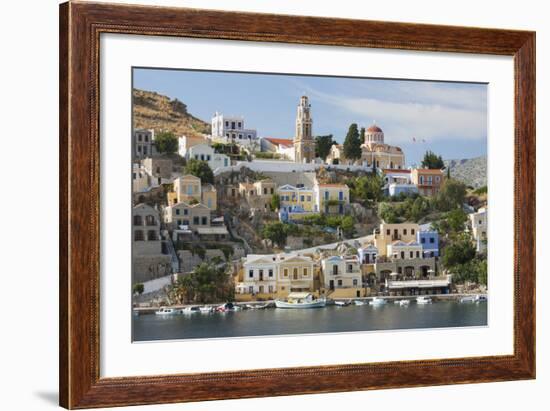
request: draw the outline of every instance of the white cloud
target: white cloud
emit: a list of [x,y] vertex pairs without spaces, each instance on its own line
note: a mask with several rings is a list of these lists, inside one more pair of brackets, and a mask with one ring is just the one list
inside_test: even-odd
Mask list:
[[377,86],[365,91],[365,95],[373,95],[377,98],[357,97],[357,90],[353,92],[354,96],[336,95],[326,93],[307,87],[308,92],[313,97],[327,104],[334,106],[356,119],[357,124],[368,126],[374,120],[384,131],[389,140],[396,143],[410,142],[412,138],[436,141],[459,139],[477,140],[486,136],[487,119],[486,110],[486,93],[483,87],[472,88],[467,86],[462,88],[457,84],[449,85],[421,82],[416,83],[395,81],[389,84],[385,82],[385,88]]

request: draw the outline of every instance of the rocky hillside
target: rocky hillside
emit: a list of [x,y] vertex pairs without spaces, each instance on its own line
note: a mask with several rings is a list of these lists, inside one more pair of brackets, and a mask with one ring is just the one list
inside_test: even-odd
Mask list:
[[487,160],[485,156],[479,157],[470,159],[446,160],[444,162],[446,167],[450,167],[450,171],[451,177],[461,181],[467,185],[477,188],[487,185]]
[[210,125],[188,113],[186,104],[176,99],[173,100],[166,96],[153,92],[135,89],[133,91],[133,110],[134,128],[140,128],[153,129],[157,132],[162,130],[166,131],[170,131],[178,135],[185,135],[190,136],[210,133]]

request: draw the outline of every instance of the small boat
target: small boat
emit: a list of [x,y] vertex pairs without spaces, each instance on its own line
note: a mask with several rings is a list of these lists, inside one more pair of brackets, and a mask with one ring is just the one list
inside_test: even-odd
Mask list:
[[385,299],[377,297],[375,297],[370,301],[370,305],[377,306],[384,305],[388,302]]
[[232,311],[240,311],[244,309],[242,307],[238,305],[234,305],[232,309]]
[[354,299],[353,304],[357,306],[362,306],[368,304],[364,301],[360,300],[355,300]]
[[476,296],[471,295],[473,296],[467,296],[463,297],[458,301],[461,303],[471,303],[476,302]]
[[234,307],[233,303],[226,303],[216,307],[216,311],[219,312],[226,312],[231,311]]
[[400,300],[395,303],[399,304],[401,306],[408,306],[410,304],[410,300],[404,299],[402,300]]
[[191,314],[196,313],[200,311],[199,307],[195,306],[190,306],[183,308],[181,311],[182,314]]
[[161,308],[155,312],[156,315],[167,316],[173,315],[177,314],[177,310],[176,310],[172,308],[168,308],[162,307],[164,308]]
[[213,307],[209,306],[201,306],[199,309],[201,313],[209,313],[213,311],[214,310]]
[[428,297],[419,296],[421,297],[417,297],[416,300],[417,304],[428,304],[432,303],[432,299]]
[[310,293],[301,292],[303,293],[290,293],[286,300],[275,300],[276,308],[295,309],[299,309],[320,308],[325,307],[326,303],[326,299],[322,298],[316,300],[313,295]]
[[349,301],[334,301],[334,303],[336,306],[343,307],[351,304],[350,303]]
[[249,309],[264,309],[268,307],[268,304],[248,304],[245,306]]
[[487,302],[488,300],[487,296],[485,295],[477,295],[475,298],[476,302]]

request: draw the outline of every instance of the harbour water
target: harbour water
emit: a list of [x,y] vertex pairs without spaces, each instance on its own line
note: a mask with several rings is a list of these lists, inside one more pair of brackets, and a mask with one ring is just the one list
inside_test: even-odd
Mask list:
[[451,327],[487,326],[487,303],[461,303],[457,301],[440,301],[423,305],[413,302],[408,306],[400,306],[391,302],[381,306],[364,305],[360,306],[351,305],[343,307],[331,306],[315,309],[279,309],[273,308],[220,313],[199,313],[162,316],[151,314],[142,314],[133,317],[133,340],[140,341],[256,336],[299,334],[330,333],[361,331],[440,328]]

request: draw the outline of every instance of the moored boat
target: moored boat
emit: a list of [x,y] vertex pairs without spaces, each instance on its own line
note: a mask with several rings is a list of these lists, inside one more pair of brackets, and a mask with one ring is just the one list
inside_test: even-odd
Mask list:
[[476,296],[470,295],[472,296],[467,296],[463,297],[459,300],[461,304],[462,303],[472,303],[476,301]]
[[168,316],[177,314],[177,310],[170,308],[162,307],[164,308],[161,308],[154,313],[157,315],[164,316]]
[[410,304],[410,300],[404,299],[402,300],[397,301],[397,303],[401,306],[408,306]]
[[213,311],[215,309],[211,306],[201,306],[199,309],[201,313],[209,313]]
[[361,300],[355,300],[353,301],[354,305],[358,306],[362,306],[366,304],[366,302]]
[[334,303],[336,306],[343,307],[348,305],[351,303],[348,301],[334,301]]
[[248,304],[245,306],[249,309],[264,309],[268,307],[268,304]]
[[478,302],[486,302],[488,301],[487,296],[488,295],[484,295],[480,294],[481,295],[476,295],[475,299],[477,303]]
[[384,305],[388,302],[385,299],[377,297],[375,297],[370,301],[370,305],[377,306]]
[[191,314],[199,312],[199,307],[195,306],[190,306],[183,308],[181,311],[182,314]]
[[326,301],[324,298],[316,299],[314,297],[311,293],[290,293],[286,300],[275,300],[275,304],[277,308],[293,309],[297,309],[320,308],[325,307]]
[[428,304],[432,303],[432,299],[428,297],[420,296],[421,297],[417,297],[416,300],[417,304]]

